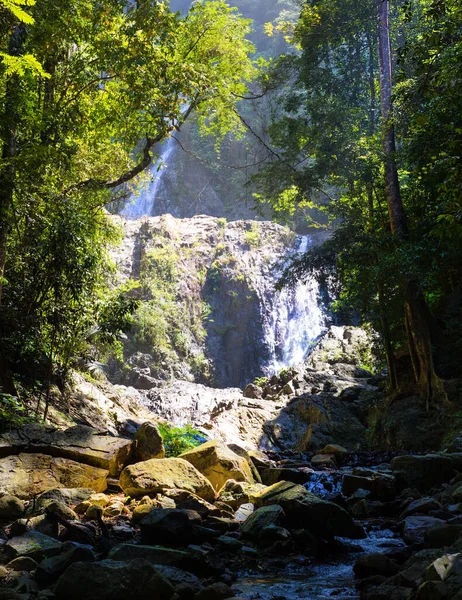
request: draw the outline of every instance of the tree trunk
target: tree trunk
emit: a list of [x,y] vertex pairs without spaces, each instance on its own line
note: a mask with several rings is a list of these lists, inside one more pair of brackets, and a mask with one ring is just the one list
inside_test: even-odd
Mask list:
[[[409,233],[406,215],[402,201],[395,156],[396,151],[393,118],[392,89],[392,62],[389,27],[389,0],[377,0],[380,97],[382,124],[382,141],[384,153],[385,180],[388,211],[391,230],[398,244],[407,240]],[[402,273],[405,321],[409,347],[416,381],[427,402],[427,409],[431,399],[446,399],[443,383],[435,373],[432,350],[431,316],[422,293],[417,282]]]

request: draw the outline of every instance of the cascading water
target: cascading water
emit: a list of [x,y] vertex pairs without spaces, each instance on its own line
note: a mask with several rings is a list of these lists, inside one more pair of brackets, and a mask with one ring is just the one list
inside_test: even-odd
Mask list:
[[173,137],[169,137],[163,144],[159,158],[154,164],[152,164],[149,171],[152,177],[151,181],[145,184],[132,199],[130,199],[122,210],[120,214],[127,218],[139,218],[143,216],[150,216],[154,215],[155,204],[159,191],[164,171],[169,166],[168,162],[175,147],[175,141]]
[[[269,375],[278,373],[281,369],[299,364],[306,358],[314,342],[325,330],[325,315],[320,303],[319,294],[319,286],[314,278],[307,281],[298,283],[294,288],[285,288],[275,293],[264,323],[264,340],[269,350],[269,359],[264,368],[265,372]],[[296,254],[301,255],[305,253],[312,244],[311,236],[304,236],[300,238]],[[274,275],[273,286],[282,273],[278,270]]]

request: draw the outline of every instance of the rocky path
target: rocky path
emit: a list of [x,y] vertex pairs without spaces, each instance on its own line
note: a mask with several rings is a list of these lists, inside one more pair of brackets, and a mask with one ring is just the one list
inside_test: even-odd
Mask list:
[[0,518],[3,524],[0,542],[0,599],[21,600],[173,600],[269,599],[360,598],[364,600],[461,600],[462,576],[462,454],[456,452],[425,455],[353,452],[332,444],[314,454],[287,452],[282,454],[251,451],[214,440],[174,458],[165,458],[161,438],[152,422],[141,426],[134,440],[111,437],[84,426],[63,433],[41,426],[30,426],[0,438],[0,489]]

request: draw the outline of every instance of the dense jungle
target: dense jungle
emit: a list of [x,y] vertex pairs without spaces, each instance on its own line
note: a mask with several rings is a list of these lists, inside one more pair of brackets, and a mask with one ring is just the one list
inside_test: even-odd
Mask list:
[[0,0],[0,600],[456,600],[462,597],[462,5],[454,0]]

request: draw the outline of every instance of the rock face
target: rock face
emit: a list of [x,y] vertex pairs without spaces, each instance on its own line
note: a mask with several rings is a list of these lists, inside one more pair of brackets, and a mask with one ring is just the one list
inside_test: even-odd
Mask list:
[[98,468],[107,470],[111,476],[117,476],[128,459],[131,451],[131,440],[106,435],[92,428],[84,426],[75,426],[62,431],[52,427],[36,424],[32,424],[4,434],[0,438],[0,456],[4,457],[21,452],[40,453],[71,460]]
[[225,445],[216,440],[212,440],[180,455],[180,457],[189,462],[212,483],[215,490],[219,491],[228,480],[243,481],[250,483],[255,483],[248,463],[246,459],[236,454]]
[[104,491],[107,486],[106,479],[109,471],[64,458],[54,457],[44,454],[30,454],[23,453],[0,459],[0,489],[9,494],[13,494],[22,499],[27,499],[53,488],[89,488],[98,492]]
[[133,497],[140,497],[148,494],[161,493],[169,489],[182,489],[191,492],[208,501],[213,500],[216,494],[210,482],[190,463],[180,458],[169,458],[167,459],[153,459],[128,466],[122,472],[120,478],[120,485],[125,493]]
[[[185,334],[180,345],[173,334],[167,341],[173,351],[162,353],[158,345],[139,342],[135,332],[126,348],[126,361],[133,368],[127,373],[114,374],[118,383],[133,385],[139,389],[147,389],[156,385],[156,380],[170,380],[172,374],[176,379],[212,383],[218,387],[243,387],[256,376],[263,375],[262,365],[269,364],[274,350],[265,338],[265,331],[276,297],[274,289],[275,277],[273,265],[298,247],[301,241],[287,229],[271,222],[233,221],[200,215],[189,219],[176,219],[168,214],[136,221],[126,221],[118,217],[113,219],[124,228],[124,243],[114,254],[114,260],[119,266],[120,280],[143,278],[148,259],[165,251],[174,263],[175,276],[170,290],[176,297],[176,303],[194,319],[183,319],[178,325]],[[152,298],[147,294],[144,299],[148,303]]]

